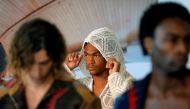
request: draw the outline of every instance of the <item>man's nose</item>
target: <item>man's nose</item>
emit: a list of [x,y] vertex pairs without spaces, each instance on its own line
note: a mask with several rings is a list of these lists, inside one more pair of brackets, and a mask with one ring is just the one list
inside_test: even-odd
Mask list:
[[95,56],[89,56],[89,63],[92,64],[95,62],[94,57]]
[[33,69],[34,72],[40,72],[40,68],[41,70],[40,65],[36,64],[34,64],[32,69]]
[[178,47],[177,47],[179,52],[184,55],[188,54],[190,46],[189,48],[189,44],[184,41],[180,41],[182,42],[179,42]]

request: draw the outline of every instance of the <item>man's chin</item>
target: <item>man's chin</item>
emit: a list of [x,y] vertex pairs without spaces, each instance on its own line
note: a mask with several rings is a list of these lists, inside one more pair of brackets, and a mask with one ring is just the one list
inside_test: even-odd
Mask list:
[[33,77],[31,78],[33,82],[38,83],[39,83],[39,84],[44,82],[46,79],[47,78],[37,77]]
[[170,70],[170,72],[168,72],[168,75],[172,77],[178,77],[182,76],[186,73],[186,69],[187,70],[185,66],[179,66],[181,67],[176,67]]
[[92,75],[96,75],[96,72],[94,71],[90,71],[91,76]]

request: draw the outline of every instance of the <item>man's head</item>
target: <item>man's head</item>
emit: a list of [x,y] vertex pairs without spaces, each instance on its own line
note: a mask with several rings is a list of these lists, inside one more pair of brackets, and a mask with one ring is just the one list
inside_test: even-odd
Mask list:
[[[83,42],[82,53],[84,57],[86,52],[86,54],[88,53],[89,54],[90,53],[90,55],[94,54],[96,57],[96,54],[102,55],[98,57],[99,60],[101,56],[102,62],[99,66],[106,67],[106,62],[107,62],[109,58],[114,58],[119,62],[121,63],[120,71],[122,74],[126,74],[126,70],[124,60],[123,52],[121,47],[119,43],[119,41],[113,31],[106,27],[102,28],[100,28],[93,31],[86,37],[84,43]],[[88,63],[89,61],[85,60],[88,58],[82,58],[80,65],[80,68],[85,75],[89,76]],[[94,52],[98,52],[97,53],[92,53],[92,51]],[[90,51],[89,53],[88,52],[88,48]],[[104,66],[102,65],[103,63],[105,64]],[[87,69],[86,67],[87,65]]]
[[88,43],[87,42],[84,46],[84,51],[83,49],[84,53],[84,57],[86,64],[86,66],[91,74],[92,75],[101,75],[103,71],[104,73],[106,70],[106,65],[107,61],[105,59],[102,55],[97,48],[95,48],[92,44]]
[[[14,68],[18,70],[24,70],[37,72],[39,71],[46,72],[44,73],[49,72],[50,69],[57,70],[61,69],[62,64],[64,60],[66,52],[65,43],[63,38],[60,32],[57,28],[57,27],[50,23],[46,21],[39,19],[34,19],[34,20],[24,23],[19,29],[16,33],[16,34],[12,42],[10,50],[10,65]],[[35,69],[37,67],[38,71]]]
[[153,5],[147,10],[145,12],[141,20],[140,25],[140,30],[139,35],[141,43],[142,46],[145,54],[149,53],[152,57],[153,65],[158,67],[163,70],[167,72],[176,72],[185,68],[188,56],[188,54],[190,47],[190,16],[188,12],[183,6],[173,3],[163,3],[161,4],[157,4]]

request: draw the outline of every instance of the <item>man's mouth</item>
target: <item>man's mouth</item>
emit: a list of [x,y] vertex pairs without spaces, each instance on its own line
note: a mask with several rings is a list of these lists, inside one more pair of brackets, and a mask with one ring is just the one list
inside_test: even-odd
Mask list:
[[88,66],[88,70],[90,71],[94,71],[95,67],[93,66]]

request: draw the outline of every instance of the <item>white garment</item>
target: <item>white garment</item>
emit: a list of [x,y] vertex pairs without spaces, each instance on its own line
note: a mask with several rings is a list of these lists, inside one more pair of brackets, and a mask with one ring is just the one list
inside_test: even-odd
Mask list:
[[[123,51],[120,45],[119,41],[113,31],[106,27],[105,27],[94,30],[90,33],[85,39],[82,47],[81,54],[83,54],[84,45],[87,43],[93,44],[92,45],[96,48],[97,48],[105,59],[107,62],[109,58],[115,58],[119,63],[120,61],[120,68],[119,72],[124,75],[129,75],[126,71],[125,63],[124,60]],[[86,64],[84,58],[82,58],[82,59],[79,66],[83,74],[87,76],[90,76],[90,74],[87,68],[86,69]]]
[[[99,97],[101,101],[102,107],[102,109],[113,109],[114,104],[115,100],[115,98],[123,93],[127,90],[129,89],[132,84],[133,77],[131,76],[124,76],[120,73],[119,72],[115,72],[108,76],[108,82],[101,93]],[[93,92],[93,79],[90,75],[89,77],[85,77],[85,78],[78,79],[81,83],[82,84],[83,84]],[[63,66],[65,66],[67,71],[71,73],[71,77],[72,75],[75,79],[76,77],[75,73],[70,70],[66,64]]]
[[[116,72],[112,74],[108,77],[108,82],[101,93],[99,97],[101,99],[102,109],[113,109],[115,98],[120,95],[128,89],[132,79],[131,77],[127,77],[127,78],[123,76],[118,72]],[[92,91],[93,91],[93,78],[91,77],[85,77],[87,78],[79,79],[79,81],[87,87]]]

